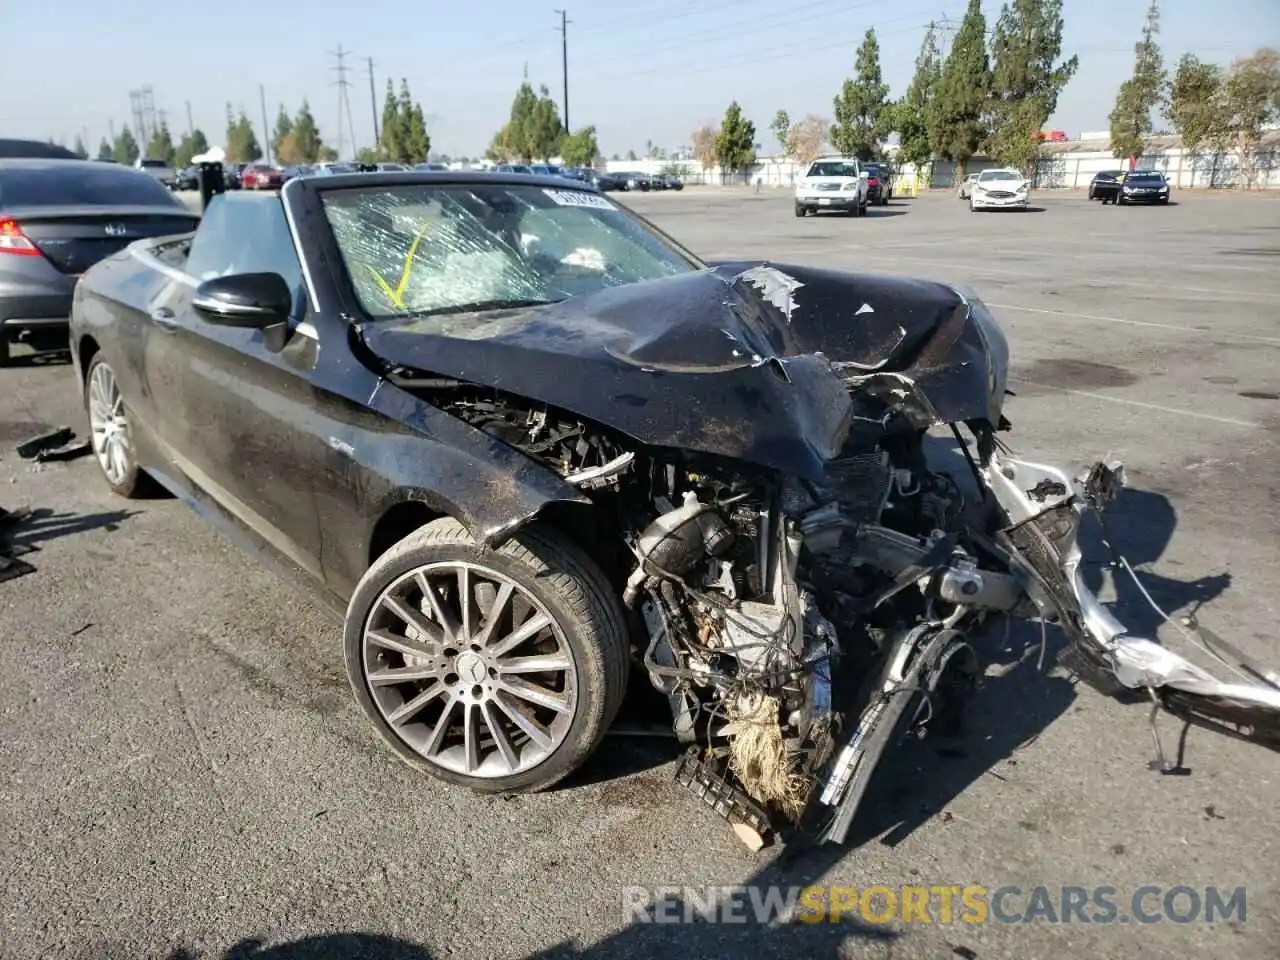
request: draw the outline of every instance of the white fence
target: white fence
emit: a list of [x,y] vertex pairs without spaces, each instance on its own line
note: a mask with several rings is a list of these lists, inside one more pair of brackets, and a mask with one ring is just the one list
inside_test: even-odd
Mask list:
[[[1137,162],[1137,167],[1162,171],[1178,189],[1240,187],[1244,182],[1235,153],[1190,153],[1181,147],[1176,137],[1155,137],[1148,140],[1147,151]],[[632,171],[653,174],[675,168],[687,183],[722,186],[756,184],[773,188],[790,188],[803,172],[800,163],[785,157],[761,157],[750,171],[724,172],[717,166],[705,168],[695,160],[610,160],[606,166],[611,173]],[[1084,189],[1097,172],[1126,168],[1127,162],[1113,156],[1105,139],[1046,144],[1037,166],[1035,182],[1038,189]],[[904,164],[896,169],[895,192],[906,193],[921,189],[945,189],[955,186],[956,164],[940,160],[917,171],[914,165]],[[1280,188],[1280,132],[1268,133],[1254,157],[1255,188]],[[965,169],[971,173],[999,165],[995,160],[982,156],[971,158]]]

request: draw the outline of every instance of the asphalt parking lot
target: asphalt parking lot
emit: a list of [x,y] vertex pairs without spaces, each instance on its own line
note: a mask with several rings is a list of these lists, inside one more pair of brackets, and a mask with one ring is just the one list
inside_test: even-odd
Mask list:
[[[1146,708],[1112,702],[1046,668],[1018,642],[997,652],[964,740],[912,743],[862,812],[855,845],[781,863],[747,852],[726,827],[670,782],[674,752],[660,741],[618,737],[566,788],[527,799],[476,798],[417,775],[380,746],[350,699],[341,667],[339,623],[306,593],[243,555],[176,501],[125,502],[111,497],[91,458],[39,466],[19,459],[13,445],[51,425],[84,426],[70,366],[57,357],[25,358],[0,374],[0,506],[39,511],[18,534],[36,571],[0,587],[0,957],[385,957],[1007,957],[1274,956],[1280,933],[1276,836],[1280,828],[1280,756],[1199,730],[1187,738],[1188,777],[1154,774]],[[1110,453],[1126,460],[1132,489],[1117,506],[1122,545],[1170,613],[1190,614],[1255,657],[1280,665],[1280,283],[1280,200],[1188,196],[1169,208],[1104,208],[1077,195],[1038,197],[1033,212],[975,214],[945,193],[874,208],[867,218],[793,218],[789,194],[691,190],[621,198],[706,258],[753,257],[927,277],[972,285],[1006,326],[1013,352],[1012,446],[1022,455],[1076,464]],[[1030,924],[627,925],[620,906],[625,886],[783,884],[1116,887],[1123,914],[1129,893],[1145,885],[1247,888],[1247,919],[1228,923]],[[1158,625],[1131,588],[1119,587],[1121,617],[1143,630]],[[1160,728],[1171,746],[1179,729],[1167,716]]]

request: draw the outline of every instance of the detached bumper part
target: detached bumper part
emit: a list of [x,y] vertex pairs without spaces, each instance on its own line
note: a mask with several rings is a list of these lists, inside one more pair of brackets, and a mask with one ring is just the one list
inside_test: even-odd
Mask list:
[[[1095,463],[1083,477],[1074,478],[1058,468],[995,455],[987,471],[988,485],[1015,524],[1007,533],[1016,550],[1037,575],[1058,608],[1059,618],[1089,664],[1103,668],[1121,688],[1149,691],[1155,700],[1181,716],[1188,711],[1173,709],[1166,696],[1175,693],[1201,699],[1202,720],[1218,715],[1224,723],[1240,723],[1241,711],[1256,710],[1267,728],[1276,728],[1280,720],[1280,687],[1269,679],[1275,673],[1243,664],[1262,683],[1226,682],[1151,639],[1132,634],[1085,584],[1081,568],[1083,559],[1077,540],[1079,520],[1087,508],[1102,514],[1124,485],[1123,468],[1118,464]],[[1031,546],[1016,534],[1021,530],[1035,530],[1039,535]]]

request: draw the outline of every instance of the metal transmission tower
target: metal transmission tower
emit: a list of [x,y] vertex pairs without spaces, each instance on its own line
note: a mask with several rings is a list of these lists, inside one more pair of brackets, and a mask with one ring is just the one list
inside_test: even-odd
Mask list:
[[333,84],[339,91],[338,126],[337,152],[340,158],[343,153],[343,119],[345,114],[348,131],[350,135],[352,157],[356,155],[356,141],[348,91],[352,84],[347,78],[347,74],[350,69],[345,60],[352,53],[343,49],[340,43],[338,49],[329,53],[336,59],[336,66],[329,68],[337,72],[337,79]]
[[374,63],[371,57],[367,59],[368,76],[370,92],[375,148],[381,146],[375,82],[374,67]]
[[566,132],[570,131],[569,110],[569,87],[567,63],[567,25],[572,22],[567,19],[567,10],[559,9],[554,12],[559,13],[561,22],[558,31],[562,36],[562,66],[563,88],[563,124]]
[[135,133],[140,149],[145,153],[146,146],[158,127],[153,89],[149,85],[129,93]]

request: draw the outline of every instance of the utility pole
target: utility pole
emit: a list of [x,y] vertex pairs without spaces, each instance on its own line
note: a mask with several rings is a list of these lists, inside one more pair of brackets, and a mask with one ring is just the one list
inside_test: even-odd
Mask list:
[[569,110],[569,87],[567,63],[567,25],[572,22],[567,19],[567,10],[559,9],[555,11],[560,15],[561,23],[558,29],[562,36],[562,66],[563,88],[563,123],[566,134],[570,131]]
[[185,103],[188,126],[187,132],[189,137],[193,135],[194,131],[194,127],[192,113],[191,103],[188,99]]
[[380,146],[380,139],[379,122],[377,106],[374,66],[371,56],[367,61],[369,83],[371,102],[371,108],[375,138],[375,148]]
[[330,53],[336,60],[336,65],[332,68],[337,74],[338,78],[334,83],[339,92],[338,117],[338,138],[336,150],[341,158],[344,143],[342,124],[344,113],[347,121],[347,125],[351,140],[351,153],[354,158],[356,151],[356,145],[348,92],[351,83],[347,78],[348,67],[345,58],[351,55],[351,51],[345,51],[339,43],[338,49]]
[[260,103],[263,122],[263,129],[264,133],[263,144],[267,165],[273,164],[273,155],[271,139],[271,133],[268,123],[268,119],[265,98],[265,87],[261,83],[259,87],[260,95]]

